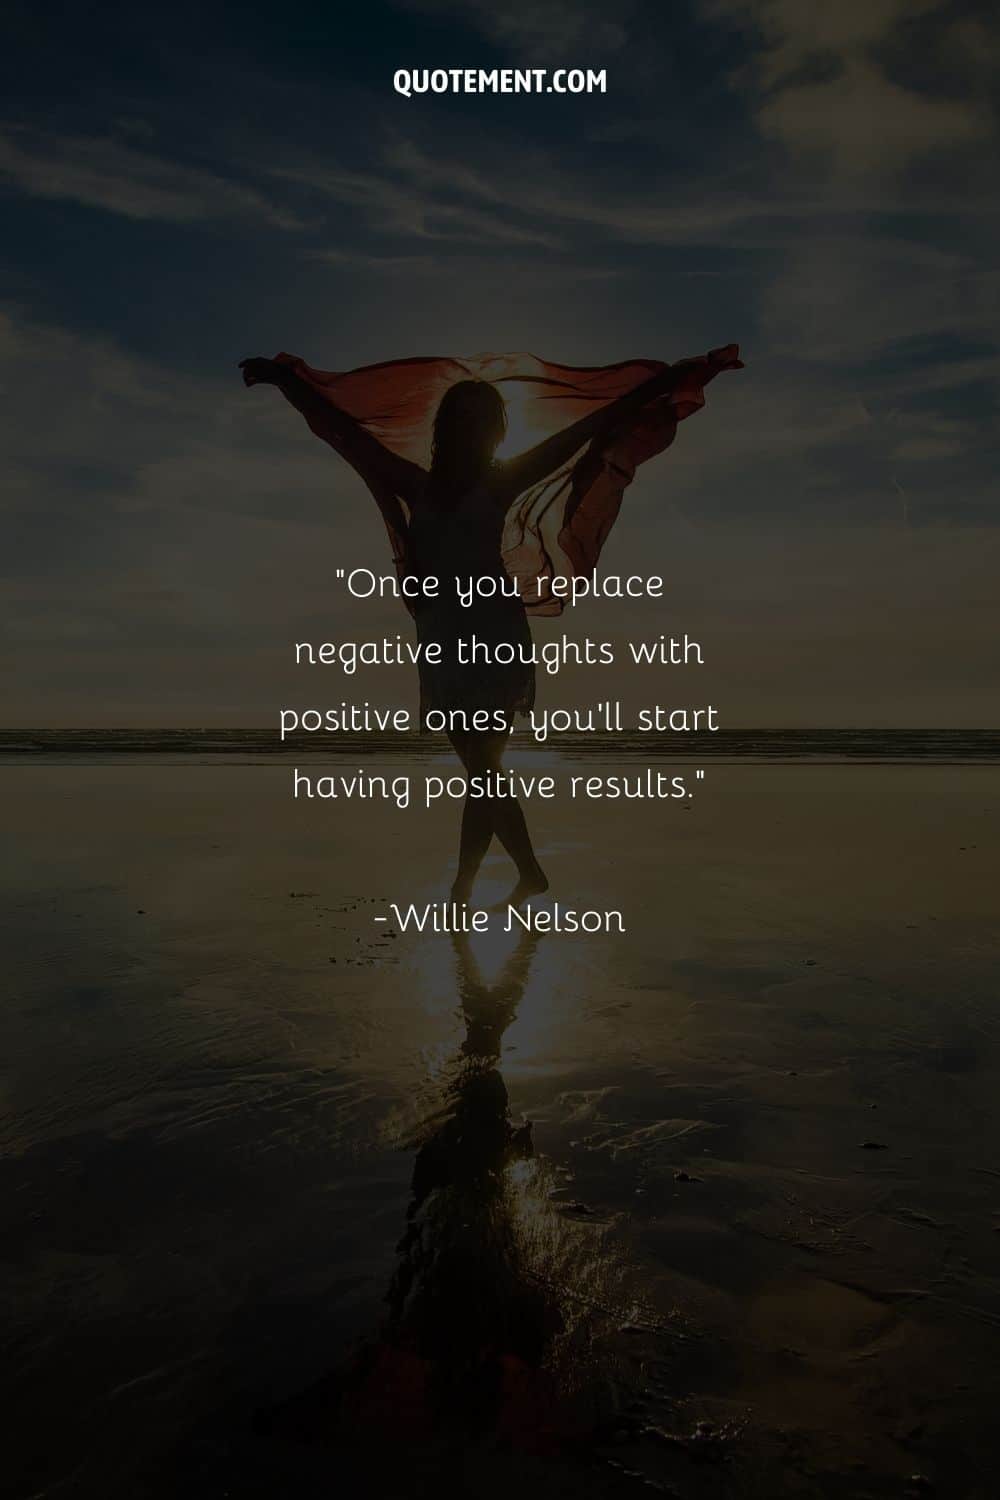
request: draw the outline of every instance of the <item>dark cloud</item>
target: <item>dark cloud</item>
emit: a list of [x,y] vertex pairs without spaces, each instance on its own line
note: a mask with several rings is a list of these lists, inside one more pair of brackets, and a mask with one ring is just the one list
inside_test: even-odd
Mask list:
[[[9,641],[17,651],[7,722],[100,720],[261,721],[284,689],[284,645],[299,632],[349,628],[329,577],[345,555],[387,558],[379,520],[363,489],[269,392],[243,392],[234,369],[239,356],[286,347],[333,368],[401,355],[521,347],[584,364],[642,354],[677,358],[738,337],[749,362],[630,493],[608,562],[657,563],[672,580],[671,610],[700,620],[739,687],[729,711],[742,720],[990,723],[996,716],[988,576],[997,563],[997,317],[995,135],[988,84],[997,62],[996,29],[981,6],[876,0],[821,7],[785,0],[695,0],[675,7],[409,2],[368,6],[345,25],[322,6],[288,18],[270,8],[174,9],[155,19],[112,9],[54,37],[16,5],[0,177],[10,231],[2,255],[18,299],[0,321]],[[606,64],[609,96],[567,101],[395,97],[391,69],[404,63],[507,65],[522,57],[538,65]],[[850,632],[874,646],[823,686],[814,669]],[[749,641],[760,637],[769,667],[753,676]]]

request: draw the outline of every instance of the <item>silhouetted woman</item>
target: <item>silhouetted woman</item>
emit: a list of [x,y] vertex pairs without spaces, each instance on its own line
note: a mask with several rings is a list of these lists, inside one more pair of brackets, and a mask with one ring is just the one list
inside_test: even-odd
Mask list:
[[[677,420],[703,405],[702,386],[721,370],[740,367],[735,345],[700,358],[665,367],[650,361],[584,369],[547,365],[528,356],[485,357],[477,361],[425,360],[400,361],[338,375],[317,371],[288,355],[242,361],[245,384],[272,383],[361,475],[381,506],[401,574],[441,579],[440,598],[415,600],[414,615],[419,643],[441,645],[441,664],[420,660],[421,711],[500,711],[507,727],[482,731],[455,727],[448,735],[470,778],[499,772],[515,715],[531,710],[535,681],[526,604],[544,613],[558,613],[559,604],[531,592],[557,570],[563,577],[592,570],[636,465],[672,442]],[[548,882],[532,846],[522,809],[513,797],[478,797],[468,794],[463,809],[458,870],[452,889],[453,900],[466,903],[494,833],[515,862],[518,879],[507,900],[515,906],[546,890]],[[508,425],[504,399],[491,379],[459,377],[476,368],[534,386],[542,428],[568,409],[587,413],[506,462],[495,457]],[[521,646],[510,663],[457,662],[458,636],[487,643]],[[454,578],[496,579],[497,591],[465,607],[458,602]],[[433,413],[429,466],[405,456],[420,448],[414,433],[428,423],[427,394],[444,389]],[[510,597],[512,578],[526,585]]]

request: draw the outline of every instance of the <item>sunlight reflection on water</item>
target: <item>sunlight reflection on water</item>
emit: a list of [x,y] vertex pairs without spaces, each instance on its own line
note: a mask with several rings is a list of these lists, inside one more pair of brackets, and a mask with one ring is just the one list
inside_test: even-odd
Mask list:
[[[537,1148],[531,1123],[513,1107],[508,1089],[519,1074],[552,1075],[553,1090],[584,985],[581,963],[559,938],[512,928],[499,916],[488,931],[422,942],[414,957],[413,978],[424,1012],[451,1009],[456,1027],[423,1054],[426,1082],[407,1143],[416,1152],[411,1205],[389,1302],[396,1312],[385,1337],[396,1347],[418,1348],[445,1383],[497,1360],[531,1397],[532,1441],[558,1441],[590,1422],[593,1410],[606,1399],[595,1339],[599,1328],[610,1335],[634,1319],[636,1309],[616,1216],[595,1216],[571,1197],[569,1172]],[[483,904],[500,899],[506,887],[487,877],[479,894]],[[511,1417],[500,1395],[493,1417],[502,1428]]]

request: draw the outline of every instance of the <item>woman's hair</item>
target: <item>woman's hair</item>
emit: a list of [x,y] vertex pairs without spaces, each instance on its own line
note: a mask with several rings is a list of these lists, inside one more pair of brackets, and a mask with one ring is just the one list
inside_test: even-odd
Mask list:
[[451,386],[441,399],[434,418],[430,476],[447,487],[450,482],[463,482],[472,478],[488,465],[508,429],[505,403],[496,387],[487,381],[463,380]]

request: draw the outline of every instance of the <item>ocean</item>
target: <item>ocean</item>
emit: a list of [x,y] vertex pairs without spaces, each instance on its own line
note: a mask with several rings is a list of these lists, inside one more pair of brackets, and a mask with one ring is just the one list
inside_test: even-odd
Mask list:
[[[697,761],[704,759],[740,761],[907,763],[991,763],[1000,761],[1000,730],[957,728],[733,728],[681,735],[624,734],[612,737],[574,734],[551,736],[542,747],[526,732],[513,736],[511,751],[560,753],[571,758],[595,756],[605,760],[642,756],[650,760]],[[0,729],[0,757],[209,756],[226,756],[242,761],[277,758],[360,756],[427,758],[449,751],[443,736],[326,736],[299,734],[280,741],[276,728],[151,728]]]

